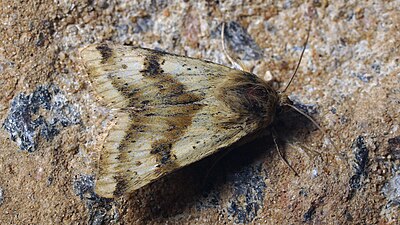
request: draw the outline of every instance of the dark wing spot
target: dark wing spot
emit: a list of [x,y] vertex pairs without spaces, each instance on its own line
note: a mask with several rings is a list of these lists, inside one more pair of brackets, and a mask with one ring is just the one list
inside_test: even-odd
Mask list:
[[100,53],[102,57],[101,63],[104,64],[105,64],[112,55],[113,54],[113,50],[106,44],[100,44],[102,45],[98,45],[96,48]]
[[149,100],[145,100],[141,102],[142,105],[146,105],[150,103],[150,101]]
[[152,145],[153,149],[149,152],[152,154],[156,154],[158,159],[161,163],[162,164],[167,164],[170,160],[171,156],[171,152],[172,144],[167,142],[160,142],[162,143],[157,142]]
[[116,185],[115,189],[113,193],[114,196],[120,196],[126,192],[128,185],[128,183],[125,176],[122,176],[118,175],[114,177],[114,178],[117,184]]
[[145,69],[140,71],[145,76],[149,76],[154,77],[163,73],[164,72],[161,68],[159,63],[159,59],[160,60],[158,55],[152,54],[145,57],[144,63]]

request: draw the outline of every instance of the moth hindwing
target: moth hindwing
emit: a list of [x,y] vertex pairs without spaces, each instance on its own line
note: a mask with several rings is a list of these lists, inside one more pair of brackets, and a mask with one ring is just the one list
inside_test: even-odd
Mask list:
[[222,149],[244,141],[250,136],[265,128],[272,122],[279,99],[277,92],[264,81],[253,74],[202,60],[136,47],[100,44],[87,46],[80,53],[88,73],[89,78],[96,92],[114,116],[106,137],[101,144],[99,168],[95,190],[98,195],[110,198],[131,192],[175,170],[199,160]]

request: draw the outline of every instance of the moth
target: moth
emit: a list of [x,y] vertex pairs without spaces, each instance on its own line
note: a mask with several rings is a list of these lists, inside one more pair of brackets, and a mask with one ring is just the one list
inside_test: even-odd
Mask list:
[[101,197],[111,198],[132,192],[178,169],[202,159],[223,149],[246,142],[268,127],[273,121],[277,111],[282,107],[291,103],[286,94],[280,93],[263,80],[252,73],[234,69],[207,61],[138,47],[102,44],[95,44],[82,49],[80,54],[88,73],[89,78],[95,90],[102,100],[113,111],[113,119],[100,150],[101,153],[95,191]]

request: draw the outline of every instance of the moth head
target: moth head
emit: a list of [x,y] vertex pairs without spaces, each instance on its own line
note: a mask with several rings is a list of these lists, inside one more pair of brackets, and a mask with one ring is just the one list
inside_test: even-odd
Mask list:
[[293,103],[285,93],[278,93],[279,98],[278,102],[277,111],[278,114],[288,111],[289,109],[288,105],[293,105]]

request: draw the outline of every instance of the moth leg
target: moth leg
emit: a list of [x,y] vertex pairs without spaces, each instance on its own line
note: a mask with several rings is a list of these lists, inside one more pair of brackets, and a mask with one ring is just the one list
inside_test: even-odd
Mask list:
[[318,157],[322,160],[323,160],[322,153],[318,151],[307,147],[307,146],[297,143],[296,144],[296,145],[289,143],[288,143],[290,147],[295,148],[293,149],[298,149],[298,148],[302,149],[306,153],[309,158],[313,158]]
[[222,46],[224,53],[232,65],[236,68],[246,72],[251,72],[240,60],[236,59],[236,60],[232,57],[230,55],[226,47],[225,42],[225,22],[223,22],[222,25],[221,32],[221,36]]
[[277,139],[275,131],[273,131],[272,134],[273,140],[277,151],[280,157],[289,168],[294,172],[296,176],[300,176],[299,175],[296,171],[288,162],[283,156],[284,155],[282,155],[276,140]]

